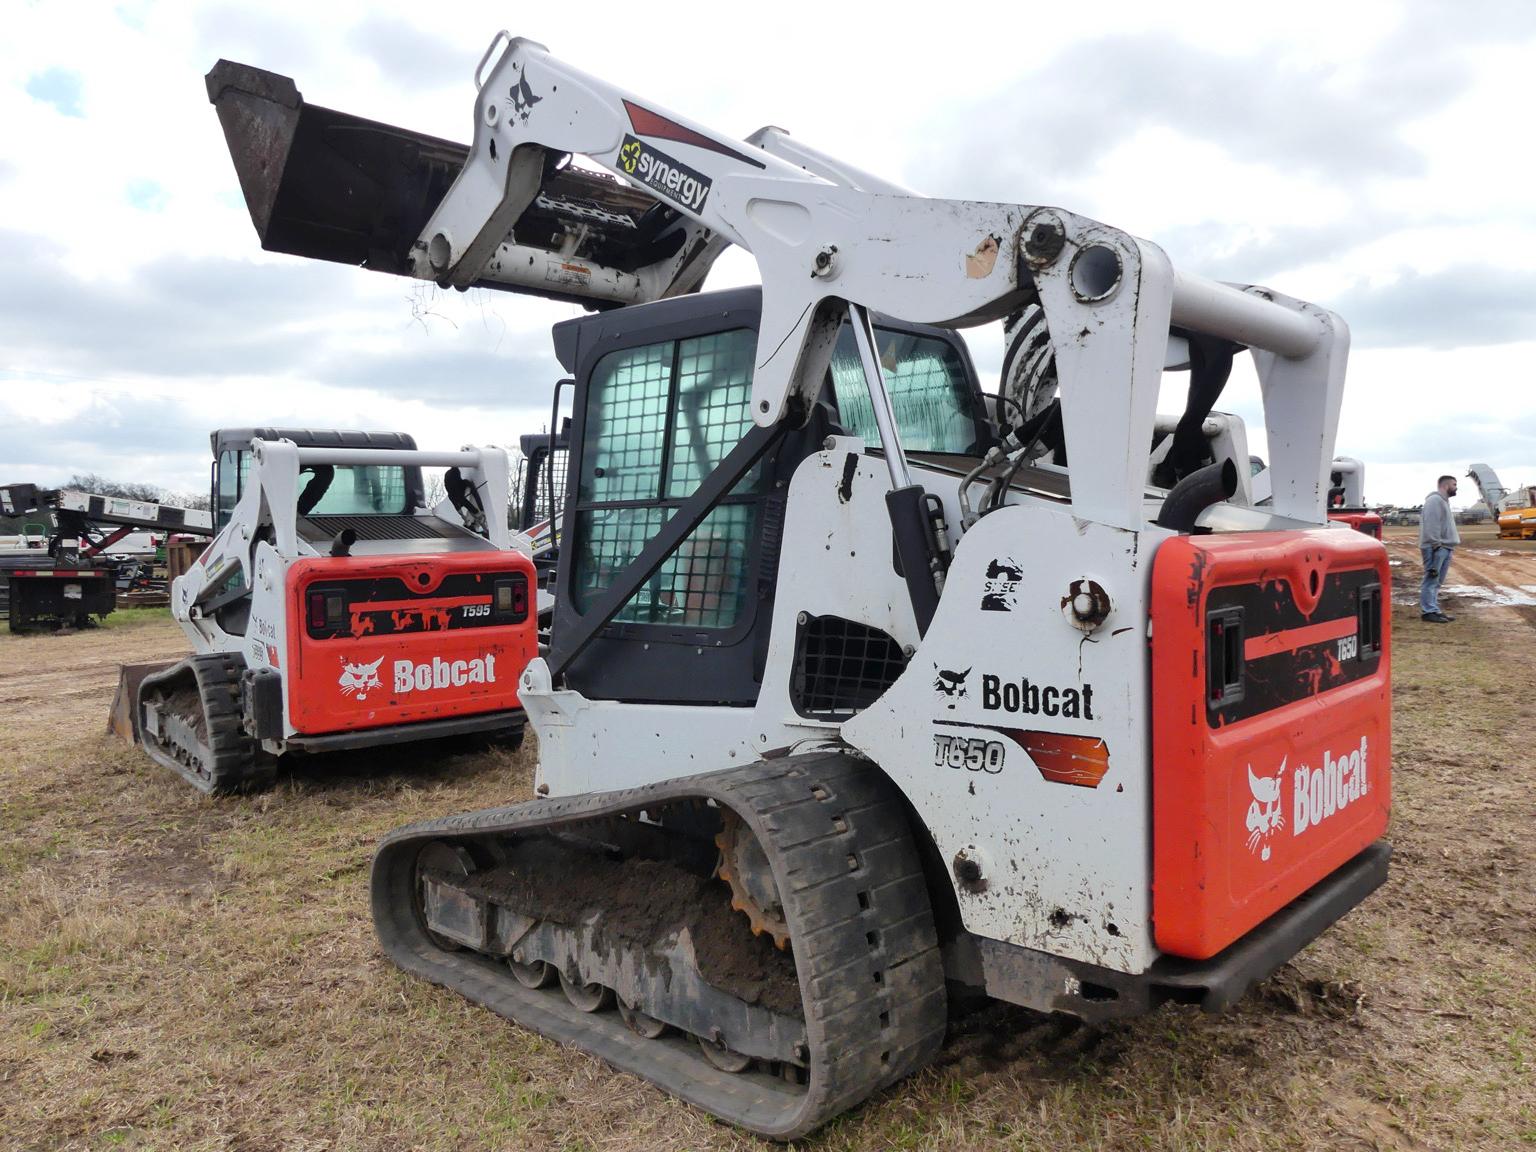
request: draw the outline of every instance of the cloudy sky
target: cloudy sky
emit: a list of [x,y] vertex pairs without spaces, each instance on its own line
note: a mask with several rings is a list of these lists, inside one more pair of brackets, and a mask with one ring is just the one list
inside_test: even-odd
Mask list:
[[[403,279],[261,253],[201,77],[221,55],[292,76],[307,100],[458,140],[469,139],[475,61],[498,27],[539,40],[568,61],[737,136],[768,123],[929,195],[1067,206],[1163,245],[1177,266],[1223,279],[1262,283],[1340,311],[1355,334],[1339,451],[1366,460],[1369,499],[1416,504],[1438,475],[1486,460],[1509,482],[1536,483],[1536,177],[1525,124],[1536,105],[1536,5],[1524,3],[1095,4],[1086,8],[945,3],[942,21],[864,17],[864,5],[774,3],[772,20],[741,21],[620,5],[217,3],[12,3],[0,58],[0,480],[55,482],[82,471],[191,491],[206,488],[208,429],[254,423],[411,430],[425,447],[504,442],[543,427],[557,366],[549,351],[548,326],[580,309],[495,292],[447,293]],[[1222,405],[1257,420],[1257,383],[1240,371]],[[971,342],[986,385],[993,383],[1002,351],[987,331]],[[751,259],[735,252],[719,263],[711,286],[751,281]]]

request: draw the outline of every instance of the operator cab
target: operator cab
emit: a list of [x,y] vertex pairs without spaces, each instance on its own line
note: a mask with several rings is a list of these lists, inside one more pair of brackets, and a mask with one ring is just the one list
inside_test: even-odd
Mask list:
[[[570,438],[573,453],[566,489],[553,637],[556,660],[575,642],[582,622],[680,507],[755,428],[749,408],[761,302],[761,290],[753,287],[666,300],[564,322],[553,329],[556,355],[577,382]],[[757,700],[766,654],[789,479],[801,462],[821,449],[828,435],[858,435],[877,452],[880,441],[853,336],[846,326],[838,338],[821,396],[801,428],[781,429],[749,470],[627,599],[613,619],[572,660],[566,676],[572,686],[595,698],[748,704]],[[964,341],[954,330],[876,318],[876,340],[900,435],[914,460],[974,462],[993,442],[986,404]]]
[[[425,503],[423,476],[418,466],[303,466],[300,475],[299,513],[315,530],[329,527],[332,518],[410,516]],[[331,448],[359,448],[415,451],[415,439],[407,434],[300,429],[242,428],[216,430],[210,437],[213,451],[212,496],[216,532],[226,526],[245,487],[251,468],[252,441],[288,439],[300,447]],[[321,532],[313,530],[304,535],[319,538]]]

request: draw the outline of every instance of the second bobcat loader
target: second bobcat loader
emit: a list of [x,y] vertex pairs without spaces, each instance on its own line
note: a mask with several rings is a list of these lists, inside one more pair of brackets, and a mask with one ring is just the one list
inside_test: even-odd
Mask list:
[[1382,536],[1382,519],[1380,514],[1366,505],[1364,493],[1364,465],[1359,459],[1348,457],[1335,457],[1331,463],[1328,496],[1328,513],[1330,520],[1347,525],[1353,529],[1379,540]]
[[[1387,559],[1379,541],[1327,527],[1327,479],[1343,392],[1349,331],[1336,314],[1267,289],[1211,282],[1176,270],[1156,245],[1057,207],[926,199],[770,129],[734,140],[501,34],[482,59],[468,147],[307,104],[289,79],[222,61],[207,77],[263,245],[461,287],[505,288],[580,300],[597,313],[555,325],[554,352],[575,386],[550,644],[518,686],[541,747],[533,802],[421,822],[388,835],[372,869],[373,919],[393,961],[548,1036],[573,1044],[755,1133],[790,1140],[924,1065],[941,1047],[953,989],[1095,1021],[1143,1013],[1168,1000],[1219,1010],[1294,955],[1385,880],[1391,771]],[[1252,353],[1263,392],[1271,503],[1255,508],[1244,437],[1203,431],[1237,353]],[[958,330],[1001,319],[1011,334],[1004,419],[995,420]],[[762,287],[696,292],[714,257],[732,243],[756,257]],[[1155,405],[1166,368],[1190,372],[1187,408],[1159,437]]]
[[[195,654],[166,668],[126,670],[119,696],[135,701],[134,729],[150,757],[207,793],[250,791],[270,785],[280,754],[343,750],[477,733],[520,737],[525,720],[517,696],[518,677],[537,650],[533,564],[506,528],[508,461],[499,448],[425,453],[403,434],[269,429],[226,429],[213,433],[215,536],[194,566],[171,584],[171,612],[191,641]],[[436,510],[425,507],[422,467],[445,467],[448,497]]]

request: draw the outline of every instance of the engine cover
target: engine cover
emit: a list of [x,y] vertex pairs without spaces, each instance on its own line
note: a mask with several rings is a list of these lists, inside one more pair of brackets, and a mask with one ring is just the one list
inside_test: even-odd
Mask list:
[[1323,530],[1181,537],[1164,542],[1155,558],[1152,601],[1154,932],[1159,949],[1199,960],[1214,955],[1351,859],[1385,833],[1390,803],[1390,575],[1384,548],[1363,533]]

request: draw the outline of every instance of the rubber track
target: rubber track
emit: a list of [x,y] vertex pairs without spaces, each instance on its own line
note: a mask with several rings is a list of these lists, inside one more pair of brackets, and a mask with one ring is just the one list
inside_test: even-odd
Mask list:
[[[429,820],[390,832],[376,854],[371,878],[374,924],[385,953],[404,970],[449,988],[539,1033],[576,1046],[740,1127],[779,1140],[795,1139],[929,1062],[942,1044],[947,1016],[944,976],[923,875],[899,795],[878,767],[839,752],[773,760],[624,791],[559,798]],[[709,798],[737,812],[765,848],[783,899],[801,989],[808,1047],[806,1084],[795,1087],[764,1073],[730,1074],[712,1068],[691,1042],[641,1039],[624,1027],[617,1013],[580,1013],[556,993],[525,989],[492,957],[443,950],[432,943],[416,911],[416,859],[422,845],[436,841],[465,844],[552,829],[696,798]]]
[[[140,687],[137,703],[142,746],[155,762],[173,770],[206,794],[223,794],[261,790],[271,786],[276,774],[275,758],[262,755],[258,743],[244,731],[241,715],[240,682],[247,665],[238,653],[212,653],[190,657],[164,671],[145,678]],[[153,744],[145,724],[145,704],[149,694],[157,690],[173,694],[189,675],[195,681],[202,708],[207,742],[214,759],[205,776]]]

